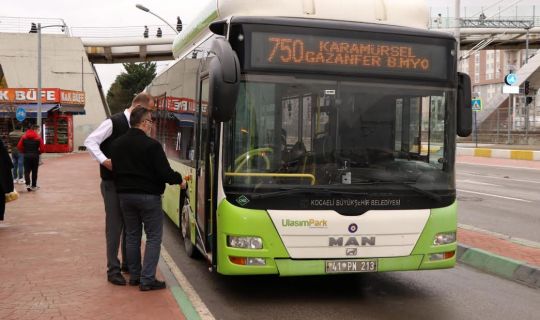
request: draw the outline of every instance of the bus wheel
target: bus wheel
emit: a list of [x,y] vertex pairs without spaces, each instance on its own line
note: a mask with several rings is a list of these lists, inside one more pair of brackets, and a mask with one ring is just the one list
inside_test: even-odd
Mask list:
[[194,258],[196,255],[195,249],[193,244],[191,241],[191,231],[189,219],[189,205],[187,202],[182,208],[182,212],[180,218],[181,230],[181,234],[183,239],[184,245],[185,250],[188,257]]

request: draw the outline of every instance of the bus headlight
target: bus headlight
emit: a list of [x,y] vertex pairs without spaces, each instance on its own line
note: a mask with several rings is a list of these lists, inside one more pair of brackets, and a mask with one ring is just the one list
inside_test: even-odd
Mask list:
[[227,238],[227,242],[229,247],[239,248],[250,249],[262,249],[263,247],[262,239],[260,237],[248,236],[228,236]]
[[435,236],[433,244],[436,245],[443,245],[452,243],[456,242],[456,233],[454,232],[447,232],[443,233],[440,233]]

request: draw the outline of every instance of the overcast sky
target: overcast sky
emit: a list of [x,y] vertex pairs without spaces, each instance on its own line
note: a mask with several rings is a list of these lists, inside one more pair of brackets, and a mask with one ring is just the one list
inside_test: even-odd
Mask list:
[[[212,0],[84,0],[0,0],[1,5],[0,16],[21,17],[62,18],[69,27],[100,27],[137,26],[163,24],[155,16],[137,9],[134,4],[140,3],[165,19],[175,26],[177,16],[181,17],[184,25],[190,24],[204,6]],[[516,3],[520,6],[531,5],[537,5],[536,14],[540,16],[540,0],[461,0],[461,6],[468,6],[468,14],[480,10],[480,6],[489,6],[495,4],[494,9],[500,7],[505,8]],[[105,91],[109,88],[115,78],[124,69],[119,65],[97,65],[97,69]],[[452,13],[455,0],[427,0],[428,5],[435,11],[445,13],[446,7]],[[158,62],[158,71],[166,66],[166,62]]]

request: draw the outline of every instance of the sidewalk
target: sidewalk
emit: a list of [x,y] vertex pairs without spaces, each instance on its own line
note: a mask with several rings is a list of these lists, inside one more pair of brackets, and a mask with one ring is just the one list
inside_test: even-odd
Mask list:
[[456,153],[459,156],[471,156],[491,158],[513,159],[518,160],[531,160],[540,161],[540,146],[530,145],[514,145],[492,144],[480,144],[476,145],[475,143],[458,143]]
[[458,228],[458,252],[457,256],[458,262],[463,263],[487,272],[536,288],[540,288],[540,245],[532,243],[526,245],[514,242],[510,239],[506,237],[483,231]]
[[[170,289],[146,292],[140,292],[137,287],[111,285],[106,278],[106,265],[103,203],[99,190],[99,177],[97,165],[86,152],[50,158],[44,156],[44,164],[40,166],[38,184],[42,188],[36,192],[26,192],[23,185],[16,185],[21,197],[17,201],[6,204],[5,225],[0,228],[0,320],[49,319],[185,319]],[[177,284],[167,282],[169,288]]]

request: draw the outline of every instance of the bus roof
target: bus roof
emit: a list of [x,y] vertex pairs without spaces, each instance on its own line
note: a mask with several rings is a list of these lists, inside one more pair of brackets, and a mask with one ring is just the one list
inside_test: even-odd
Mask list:
[[322,19],[358,22],[364,22],[427,29],[429,16],[426,1],[420,0],[304,0],[212,0],[209,4],[189,26],[178,35],[173,44],[173,56],[177,58],[185,53],[208,33],[207,27],[214,21],[229,18],[235,16],[264,16],[287,17]]

